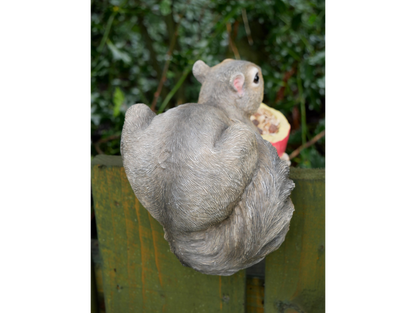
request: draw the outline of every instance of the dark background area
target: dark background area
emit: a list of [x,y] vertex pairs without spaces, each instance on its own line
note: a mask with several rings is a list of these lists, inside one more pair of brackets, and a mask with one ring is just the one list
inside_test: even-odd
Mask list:
[[[311,140],[325,129],[325,2],[317,0],[235,1],[209,1],[205,0],[191,1],[182,0],[178,1],[93,0],[91,6],[91,135],[91,157],[100,153],[120,155],[120,136],[126,110],[135,103],[144,103],[150,106],[157,112],[163,112],[182,103],[197,102],[200,84],[192,75],[192,66],[196,60],[200,59],[212,66],[227,58],[248,60],[257,64],[262,68],[265,84],[264,103],[282,112],[287,118],[292,127],[287,149],[288,154]],[[325,168],[325,136],[292,159],[292,166],[308,168]]]

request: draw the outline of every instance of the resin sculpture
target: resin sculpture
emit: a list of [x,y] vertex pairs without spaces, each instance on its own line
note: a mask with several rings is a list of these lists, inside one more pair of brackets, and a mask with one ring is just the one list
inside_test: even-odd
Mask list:
[[197,61],[193,67],[193,74],[202,85],[198,103],[183,104],[157,116],[146,104],[135,104],[127,111],[121,139],[121,152],[126,173],[133,190],[139,201],[164,228],[165,238],[169,243],[171,250],[183,264],[205,274],[220,275],[229,275],[259,262],[269,253],[277,249],[284,241],[294,209],[290,196],[294,183],[288,178],[289,168],[279,157],[275,148],[261,137],[257,129],[250,120],[250,115],[256,112],[262,101],[264,85],[261,69],[253,63],[228,59],[211,68],[202,61]]

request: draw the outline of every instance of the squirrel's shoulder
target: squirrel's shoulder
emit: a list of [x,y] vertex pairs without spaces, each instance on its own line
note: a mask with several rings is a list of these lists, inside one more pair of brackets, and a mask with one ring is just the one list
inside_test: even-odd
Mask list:
[[192,119],[193,120],[203,118],[210,118],[219,119],[225,121],[229,120],[225,111],[211,104],[189,103],[183,104],[178,106],[163,113],[167,118],[179,118],[182,120]]

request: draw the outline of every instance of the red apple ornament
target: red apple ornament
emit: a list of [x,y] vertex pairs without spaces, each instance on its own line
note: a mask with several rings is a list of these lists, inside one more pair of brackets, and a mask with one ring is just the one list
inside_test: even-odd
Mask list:
[[263,139],[269,141],[276,149],[279,157],[282,157],[285,152],[290,132],[290,125],[287,120],[282,113],[274,109],[269,107],[262,102],[259,108],[256,113],[251,116],[250,118],[253,123],[258,129]]

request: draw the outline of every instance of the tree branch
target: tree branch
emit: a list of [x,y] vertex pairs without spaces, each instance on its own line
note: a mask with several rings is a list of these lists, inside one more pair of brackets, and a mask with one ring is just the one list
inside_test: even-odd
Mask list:
[[296,71],[296,66],[293,66],[290,71],[286,72],[283,79],[283,86],[281,86],[276,94],[275,103],[275,104],[280,101],[283,100],[284,96],[284,92],[286,88],[288,80],[291,78]]
[[229,41],[229,45],[234,54],[234,55],[237,60],[241,60],[240,55],[237,48],[233,42],[232,36],[231,32],[232,32],[231,24],[229,23],[226,24],[226,25]]
[[314,137],[308,142],[298,148],[289,155],[289,159],[292,159],[298,155],[302,150],[307,148],[311,146],[317,142],[320,139],[325,136],[325,130],[324,130]]
[[[169,49],[166,55],[166,59],[161,78],[156,92],[155,92],[153,100],[151,105],[150,108],[153,112],[156,112],[156,107],[157,101],[160,95],[163,85],[166,80],[166,78],[169,67],[172,57],[173,51],[175,47],[176,43],[176,40],[178,36],[178,30],[182,19],[184,15],[184,13],[182,13],[179,17],[178,23],[176,24],[175,31],[171,40]],[[188,0],[187,3],[188,4],[190,0]]]
[[242,15],[244,23],[245,29],[247,35],[248,41],[250,46],[253,45],[253,41],[251,35],[251,31],[249,25],[247,16],[245,7],[244,9],[243,7],[242,11]]
[[120,138],[121,135],[114,135],[104,138],[102,138],[96,142],[95,141],[94,146],[98,154],[103,154],[103,152],[100,147],[100,145],[106,142],[114,140]]

